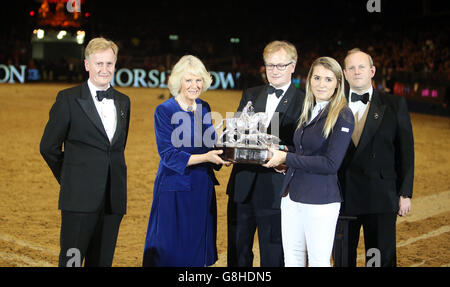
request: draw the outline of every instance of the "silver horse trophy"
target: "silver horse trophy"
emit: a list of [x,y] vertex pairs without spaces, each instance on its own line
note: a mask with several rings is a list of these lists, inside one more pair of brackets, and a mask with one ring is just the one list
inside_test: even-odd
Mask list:
[[280,141],[279,137],[267,133],[267,129],[266,124],[268,120],[268,115],[263,112],[255,113],[251,101],[249,101],[240,113],[236,113],[233,118],[226,118],[215,127],[217,131],[224,129],[216,144],[216,149],[222,149],[223,153],[220,155],[222,159],[235,163],[262,164],[268,161],[272,155],[268,149],[269,147],[278,145]]

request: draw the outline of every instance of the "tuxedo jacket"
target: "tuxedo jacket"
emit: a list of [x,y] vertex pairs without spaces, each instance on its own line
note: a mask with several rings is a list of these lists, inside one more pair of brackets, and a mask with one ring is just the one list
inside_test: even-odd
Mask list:
[[350,108],[346,107],[341,111],[331,132],[327,138],[324,137],[323,130],[329,111],[329,104],[323,112],[318,114],[310,123],[301,125],[296,131],[294,135],[294,139],[295,149],[289,151],[286,157],[286,164],[289,168],[285,176],[283,187],[280,191],[280,196],[288,190],[291,200],[298,202],[309,204],[325,204],[342,201],[341,194],[338,183],[338,171],[347,150],[352,134],[354,127],[354,117]]
[[414,166],[414,143],[411,123],[405,99],[399,96],[384,94],[374,90],[363,130],[357,148],[351,140],[346,156],[340,168],[339,177],[343,192],[344,200],[341,213],[351,215],[394,212],[398,211],[399,196],[411,197],[413,190]]
[[[256,200],[257,205],[262,208],[280,208],[281,199],[279,193],[283,183],[284,175],[271,169],[254,164],[234,164],[227,186],[227,193],[236,202],[244,202],[252,192],[258,192]],[[296,128],[299,117],[301,113],[305,96],[303,92],[291,84],[276,108],[275,112],[279,113],[279,129],[280,144],[293,146],[293,135]],[[238,109],[240,113],[248,101],[252,101],[255,112],[265,112],[269,85],[262,85],[244,90]],[[268,128],[268,134],[273,128],[270,124]]]
[[124,154],[128,133],[130,113],[130,101],[128,97],[112,88],[117,116],[117,124],[115,133],[110,143],[86,81],[82,85],[67,89],[59,92],[49,114],[49,119],[44,131],[40,145],[40,152],[60,185],[59,204],[59,209],[67,211],[80,212],[94,212],[98,210],[103,202],[107,186],[111,202],[111,212],[121,214],[126,214],[127,169]]

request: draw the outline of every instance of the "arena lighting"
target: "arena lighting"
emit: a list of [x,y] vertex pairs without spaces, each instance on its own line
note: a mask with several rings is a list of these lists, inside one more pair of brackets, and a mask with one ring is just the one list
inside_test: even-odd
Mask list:
[[42,29],[35,29],[33,30],[33,34],[35,34],[38,39],[43,39],[45,34],[45,31]]
[[32,18],[35,14],[35,12],[34,11],[30,11],[29,14]]
[[60,40],[64,38],[64,36],[68,35],[66,34],[68,33],[64,30],[61,30],[57,35],[57,39]]
[[421,95],[423,97],[427,97],[432,96],[430,97],[434,98],[438,97],[438,91],[435,89],[431,89],[431,90],[427,88],[422,90]]
[[238,38],[230,38],[230,42],[234,44],[238,44],[240,41],[240,39]]
[[169,40],[175,41],[179,39],[178,35],[174,34],[170,34],[169,36]]
[[81,45],[82,44],[84,43],[85,35],[85,31],[77,31],[77,34],[76,39],[77,43]]

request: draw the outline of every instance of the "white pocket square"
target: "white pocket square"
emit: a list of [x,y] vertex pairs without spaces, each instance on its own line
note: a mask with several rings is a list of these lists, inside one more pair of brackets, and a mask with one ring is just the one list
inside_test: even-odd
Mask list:
[[349,128],[343,127],[342,126],[341,131],[349,133],[347,132],[349,132]]

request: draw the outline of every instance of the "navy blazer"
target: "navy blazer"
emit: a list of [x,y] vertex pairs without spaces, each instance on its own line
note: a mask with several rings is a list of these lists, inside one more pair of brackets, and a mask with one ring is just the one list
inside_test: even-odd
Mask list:
[[281,190],[281,194],[285,194],[287,187],[291,199],[296,202],[311,204],[325,204],[335,202],[342,202],[342,198],[339,187],[337,174],[350,142],[354,127],[354,117],[350,108],[346,107],[342,110],[338,118],[332,131],[326,140],[323,135],[323,128],[325,124],[329,106],[328,104],[324,111],[317,116],[308,124],[304,124],[297,129],[294,135],[295,150],[288,153],[286,159],[286,165],[289,167]]

